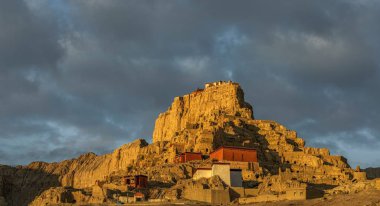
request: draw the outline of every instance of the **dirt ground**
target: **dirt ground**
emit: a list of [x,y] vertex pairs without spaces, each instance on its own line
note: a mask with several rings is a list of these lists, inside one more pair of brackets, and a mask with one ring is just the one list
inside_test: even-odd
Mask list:
[[[336,195],[330,196],[326,198],[319,198],[300,201],[288,201],[270,202],[249,204],[243,205],[246,206],[306,206],[380,206],[380,190],[371,190],[352,194],[346,194]],[[202,206],[211,205],[203,203],[190,201],[182,201],[174,203],[149,203],[145,202],[140,204],[126,204],[128,205],[135,206],[139,205],[143,206],[152,205],[158,206],[167,205],[174,206],[176,205],[193,206],[197,205]],[[78,205],[85,206],[105,206],[116,205],[114,204],[59,204],[59,206],[70,206]],[[234,206],[239,204],[230,204]]]
[[326,198],[320,198],[301,201],[290,201],[272,202],[262,203],[248,204],[251,206],[288,206],[298,206],[302,205],[309,206],[324,206],[328,205],[341,206],[380,206],[380,190],[371,190],[369,191],[365,191],[353,194],[347,194],[330,196]]

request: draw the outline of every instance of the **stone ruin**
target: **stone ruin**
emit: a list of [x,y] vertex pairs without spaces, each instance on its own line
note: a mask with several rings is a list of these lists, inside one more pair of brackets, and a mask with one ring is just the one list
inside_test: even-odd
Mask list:
[[[253,107],[244,100],[244,92],[238,83],[221,81],[206,84],[204,88],[180,97],[175,97],[173,102],[166,112],[160,114],[155,123],[152,145],[143,140],[139,139],[124,145],[109,154],[99,155],[92,153],[84,154],[77,158],[56,163],[34,162],[25,166],[14,167],[0,166],[0,202],[6,202],[10,205],[38,205],[54,203],[122,203],[134,201],[133,197],[137,195],[150,202],[193,200],[216,203],[233,201],[243,203],[248,203],[264,201],[291,200],[304,199],[333,192],[331,188],[339,188],[335,191],[345,191],[345,186],[366,182],[366,172],[352,169],[343,156],[331,155],[327,148],[314,148],[305,146],[305,142],[297,133],[274,121],[268,120],[255,120],[253,113]],[[216,175],[210,179],[191,180],[198,167],[211,167],[213,161],[208,155],[221,146],[242,147],[256,149],[258,162],[254,164],[247,162],[229,162],[232,168],[241,168],[244,188],[233,188],[226,185]],[[148,188],[130,188],[123,183],[123,177],[133,175],[148,175]],[[178,156],[185,152],[201,153],[204,159],[185,162],[177,162]],[[376,188],[376,183],[365,183],[370,188]],[[228,198],[220,197],[228,193]],[[7,181],[2,181],[6,177]]]

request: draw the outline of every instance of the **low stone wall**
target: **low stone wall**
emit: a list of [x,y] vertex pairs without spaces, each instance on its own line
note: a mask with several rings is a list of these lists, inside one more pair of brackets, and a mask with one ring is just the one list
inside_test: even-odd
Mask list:
[[206,189],[194,188],[190,190],[186,190],[184,194],[184,198],[197,201],[205,202],[213,204],[226,204],[230,202],[230,196],[229,191],[228,189],[224,190]]
[[199,201],[211,203],[211,190],[212,189],[191,188],[193,189],[188,189],[184,191],[184,193],[183,197],[190,200],[194,200]]
[[240,198],[239,197],[239,201],[238,199],[239,204],[245,204],[261,202],[273,201],[277,201],[286,200],[285,198],[277,195],[269,194],[264,194],[266,195],[261,195],[256,197]]
[[214,204],[226,204],[230,203],[230,199],[229,190],[211,190],[211,203]]
[[265,202],[270,201],[275,202],[273,201],[293,200],[306,200],[306,191],[307,190],[299,188],[301,189],[292,189],[287,191],[283,193],[277,194],[262,194],[258,196],[253,197],[239,198],[238,200],[239,204],[245,204],[261,202]]
[[245,188],[244,190],[245,196],[257,196],[258,194],[258,189],[256,188]]
[[367,176],[366,172],[354,172],[354,179],[361,181],[367,180]]
[[258,195],[258,190],[257,188],[253,188],[235,187],[231,187],[230,190],[230,196],[232,200],[236,198],[245,197],[259,196]]

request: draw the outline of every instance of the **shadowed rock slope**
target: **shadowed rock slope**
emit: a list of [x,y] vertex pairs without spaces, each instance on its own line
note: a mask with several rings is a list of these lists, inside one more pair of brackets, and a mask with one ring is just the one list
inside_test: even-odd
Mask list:
[[[189,179],[194,168],[202,164],[208,164],[207,160],[199,163],[174,164],[175,155],[186,151],[200,152],[206,156],[221,145],[250,147],[257,149],[260,166],[260,171],[243,171],[243,180],[260,182],[268,176],[278,174],[279,170],[287,171],[286,175],[299,181],[315,185],[341,185],[359,178],[362,173],[352,170],[344,157],[331,155],[327,148],[318,148],[306,147],[303,139],[297,136],[297,133],[274,121],[254,119],[252,106],[244,101],[244,93],[239,84],[231,82],[213,82],[205,85],[204,89],[198,89],[191,93],[180,97],[175,97],[173,103],[166,112],[160,114],[156,121],[153,136],[153,144],[148,144],[143,138],[124,145],[109,154],[101,155],[90,153],[82,155],[77,158],[56,163],[34,162],[26,166],[12,167],[0,166],[0,201],[6,202],[10,205],[27,205],[35,198],[34,205],[42,204],[44,197],[65,193],[70,193],[70,198],[75,198],[73,194],[80,191],[81,195],[93,195],[100,182],[105,184],[114,182],[124,175],[141,173],[149,176],[149,182],[156,188],[172,187],[180,180]],[[85,198],[81,196],[80,200],[96,202],[96,198]],[[98,202],[103,202],[108,200],[100,198]],[[52,191],[46,191],[50,186]],[[44,196],[38,197],[42,192]],[[56,187],[72,189],[60,189]]]

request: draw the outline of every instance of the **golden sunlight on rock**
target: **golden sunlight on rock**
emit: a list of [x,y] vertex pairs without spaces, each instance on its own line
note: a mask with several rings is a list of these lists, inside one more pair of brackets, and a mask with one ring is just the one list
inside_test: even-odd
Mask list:
[[379,194],[380,184],[377,173],[372,170],[370,178],[375,180],[368,180],[366,172],[358,168],[352,169],[343,156],[331,155],[329,149],[306,147],[305,142],[297,133],[274,121],[254,119],[252,106],[244,101],[244,92],[238,83],[220,81],[206,84],[204,88],[174,99],[169,109],[158,116],[154,128],[152,144],[148,144],[144,139],[139,139],[118,148],[109,154],[99,155],[92,153],[83,154],[77,158],[56,163],[33,162],[26,166],[11,167],[7,166],[0,166],[0,205],[56,205],[65,203],[74,205],[103,204],[126,204],[142,202],[149,204],[192,204],[196,202],[218,204],[260,204],[260,202],[277,202],[293,204],[338,204],[338,202],[328,202],[336,197],[345,201],[346,196],[362,198],[367,192],[375,203],[380,201],[380,197],[373,194]]

